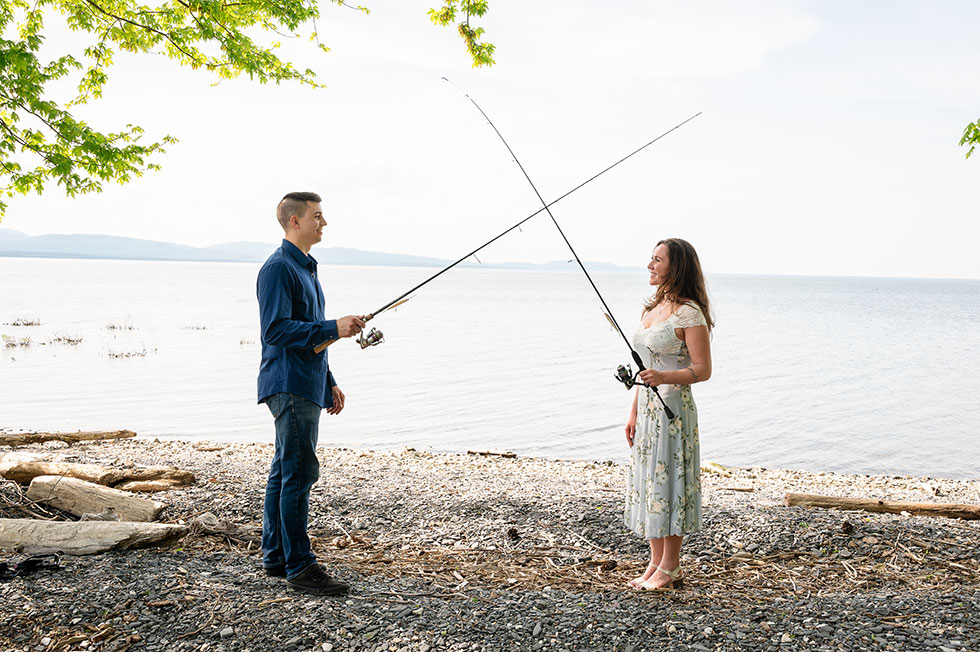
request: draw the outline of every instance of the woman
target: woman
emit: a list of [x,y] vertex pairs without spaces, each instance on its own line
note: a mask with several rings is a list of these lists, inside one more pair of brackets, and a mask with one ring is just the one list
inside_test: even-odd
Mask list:
[[632,450],[624,519],[632,531],[650,541],[650,561],[644,573],[629,582],[630,587],[646,589],[667,589],[680,587],[682,579],[679,556],[684,535],[701,528],[701,490],[697,414],[690,385],[708,380],[711,374],[709,329],[714,325],[699,259],[693,247],[684,240],[672,238],[658,242],[648,267],[650,274],[649,284],[657,287],[654,296],[645,303],[640,325],[633,338],[633,345],[647,368],[638,375],[641,381],[657,389],[675,417],[669,419],[652,389],[638,386],[626,427],[626,438]]

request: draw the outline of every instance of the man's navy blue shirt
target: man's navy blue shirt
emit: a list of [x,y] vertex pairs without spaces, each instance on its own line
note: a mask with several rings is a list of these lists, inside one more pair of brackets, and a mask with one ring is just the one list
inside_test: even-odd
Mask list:
[[258,381],[258,402],[262,403],[273,394],[287,392],[303,397],[325,408],[333,406],[332,388],[336,383],[328,365],[327,348],[318,354],[313,351],[316,346],[328,340],[338,339],[337,321],[324,319],[324,295],[317,277],[317,262],[312,256],[305,254],[292,243],[284,239],[281,246],[266,261],[258,274],[257,289],[260,317],[262,352]]

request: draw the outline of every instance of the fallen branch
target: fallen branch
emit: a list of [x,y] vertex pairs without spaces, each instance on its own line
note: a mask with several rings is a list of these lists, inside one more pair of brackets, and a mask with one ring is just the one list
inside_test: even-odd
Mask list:
[[152,491],[193,484],[196,480],[193,473],[171,467],[153,467],[122,469],[113,468],[95,464],[78,464],[59,462],[49,462],[25,459],[11,455],[0,458],[0,477],[15,481],[21,484],[28,484],[37,476],[51,475],[71,477],[102,485],[130,491]]
[[147,522],[156,520],[162,510],[166,507],[164,503],[143,498],[120,490],[107,487],[70,477],[52,476],[38,476],[32,480],[26,496],[33,501],[46,504],[79,517],[85,514],[98,514],[109,508],[121,521],[138,521]]
[[700,470],[705,473],[711,473],[730,478],[734,476],[730,468],[715,462],[708,462],[701,466]]
[[980,505],[944,503],[922,503],[868,499],[849,497],[835,497],[807,494],[787,493],[784,497],[784,506],[815,507],[829,509],[859,510],[878,513],[899,513],[906,512],[913,515],[980,520]]
[[70,444],[86,441],[112,440],[136,437],[136,432],[129,430],[118,430],[114,431],[80,431],[72,433],[57,432],[49,433],[0,433],[0,445],[15,447],[51,441],[60,441]]
[[40,521],[31,519],[0,519],[0,550],[31,554],[41,554],[57,552],[70,555],[82,555],[95,554],[111,550],[123,550],[168,544],[186,535],[188,531],[187,526],[154,523],[97,521],[69,522]]
[[480,450],[467,450],[467,455],[494,456],[498,456],[504,458],[516,458],[517,454],[510,451],[490,450],[478,451]]

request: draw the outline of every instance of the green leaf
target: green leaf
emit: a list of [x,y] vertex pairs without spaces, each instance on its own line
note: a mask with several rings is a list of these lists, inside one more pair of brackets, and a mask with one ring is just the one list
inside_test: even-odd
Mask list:
[[[116,52],[165,55],[178,65],[204,70],[221,80],[246,76],[262,84],[292,82],[322,89],[313,69],[298,69],[275,54],[282,38],[309,38],[323,52],[330,50],[318,40],[319,5],[309,0],[170,0],[148,4],[131,0],[0,0],[0,197],[43,191],[49,181],[60,187],[69,196],[101,191],[103,182],[125,183],[159,167],[158,159],[176,139],[166,134],[155,141],[143,142],[143,129],[130,125],[116,132],[101,132],[74,118],[69,109],[101,99]],[[493,65],[494,45],[482,42],[483,28],[469,25],[471,18],[484,16],[488,10],[487,0],[445,0],[443,7],[428,10],[431,21],[440,26],[456,25],[475,67]],[[48,56],[44,31],[44,16],[50,12],[62,16],[70,29],[87,34],[90,40],[79,58],[65,53],[46,62],[39,57],[43,46]],[[63,106],[53,100],[48,83],[77,75],[76,92]],[[369,15],[369,9],[340,0],[330,0],[333,4]],[[8,206],[0,201],[0,220]]]

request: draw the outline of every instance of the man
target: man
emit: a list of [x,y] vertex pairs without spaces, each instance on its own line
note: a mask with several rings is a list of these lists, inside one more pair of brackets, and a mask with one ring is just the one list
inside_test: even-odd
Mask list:
[[257,292],[260,314],[262,352],[258,383],[258,402],[267,404],[275,420],[276,436],[275,451],[266,488],[262,542],[264,570],[270,576],[285,577],[290,586],[301,591],[326,595],[344,594],[349,586],[329,576],[312,553],[307,531],[310,489],[319,476],[319,464],[315,453],[321,409],[334,416],[344,410],[345,398],[328,366],[327,349],[318,354],[313,349],[323,342],[354,336],[366,325],[362,317],[350,315],[334,320],[324,319],[324,297],[317,275],[317,261],[309,254],[311,247],[322,239],[322,230],[326,223],[318,194],[306,192],[288,193],[277,206],[277,218],[284,231],[283,245],[271,255],[260,270],[257,281]]

